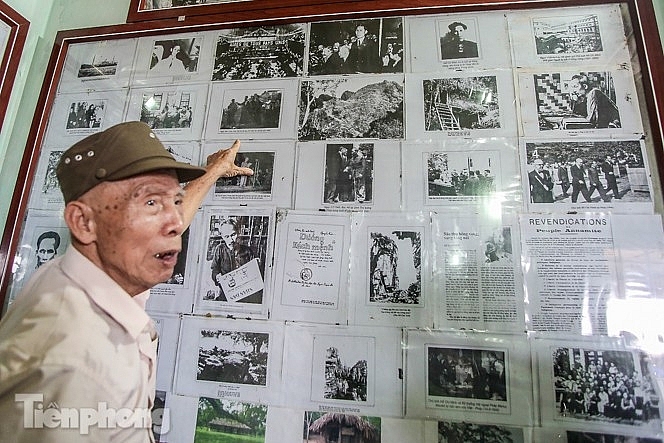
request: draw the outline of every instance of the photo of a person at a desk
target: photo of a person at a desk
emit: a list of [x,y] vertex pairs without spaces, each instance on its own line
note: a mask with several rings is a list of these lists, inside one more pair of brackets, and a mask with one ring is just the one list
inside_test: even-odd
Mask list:
[[563,129],[579,129],[590,128],[594,129],[611,128],[620,128],[620,118],[618,108],[613,100],[603,91],[598,87],[590,83],[588,77],[584,75],[578,74],[573,75],[568,85],[570,93],[572,108],[572,116],[563,118],[561,124]]

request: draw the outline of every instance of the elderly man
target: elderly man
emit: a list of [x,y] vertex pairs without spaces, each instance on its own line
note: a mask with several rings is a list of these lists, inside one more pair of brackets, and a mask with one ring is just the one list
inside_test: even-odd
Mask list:
[[[230,149],[210,155],[206,169],[178,162],[170,155],[148,126],[140,122],[126,122],[82,139],[64,153],[56,170],[65,202],[64,217],[71,234],[71,245],[65,254],[41,266],[24,288],[0,324],[0,434],[3,442],[152,442],[150,409],[153,404],[156,361],[156,330],[144,307],[149,288],[171,277],[181,246],[181,235],[193,218],[206,193],[218,178],[252,173],[233,164],[239,141]],[[179,182],[189,182],[184,191]]]

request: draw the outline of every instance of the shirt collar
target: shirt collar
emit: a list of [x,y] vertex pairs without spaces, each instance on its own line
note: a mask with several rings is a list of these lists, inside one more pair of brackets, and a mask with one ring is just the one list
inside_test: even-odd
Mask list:
[[151,321],[144,308],[149,290],[132,297],[125,291],[102,270],[73,247],[69,247],[63,257],[61,264],[62,271],[73,281],[82,288],[91,301],[116,321],[132,336],[136,338]]

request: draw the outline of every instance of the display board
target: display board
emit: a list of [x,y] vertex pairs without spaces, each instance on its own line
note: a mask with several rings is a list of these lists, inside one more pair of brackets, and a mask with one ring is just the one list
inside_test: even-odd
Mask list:
[[[664,311],[664,232],[662,228],[662,79],[649,70],[664,61],[649,0],[529,2],[390,2],[325,2],[315,11],[291,1],[257,13],[258,0],[180,4],[132,1],[131,12],[158,11],[164,20],[62,32],[57,39],[25,157],[3,243],[5,257],[2,287],[7,309],[33,271],[65,248],[67,236],[54,169],[64,149],[84,137],[122,121],[143,120],[179,160],[201,165],[210,153],[241,140],[236,164],[253,168],[254,176],[218,180],[183,238],[183,247],[173,277],[152,289],[147,308],[160,329],[158,384],[160,419],[154,429],[158,441],[199,441],[223,434],[252,435],[258,441],[448,442],[467,441],[505,442],[610,440],[663,441],[664,349],[659,325]],[[229,15],[183,15],[181,8]],[[239,252],[231,267],[227,258],[230,250]]]

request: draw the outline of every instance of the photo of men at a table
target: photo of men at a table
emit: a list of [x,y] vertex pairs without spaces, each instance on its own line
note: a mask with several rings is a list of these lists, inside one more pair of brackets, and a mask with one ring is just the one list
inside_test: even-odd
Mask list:
[[637,139],[628,141],[585,141],[526,143],[526,157],[528,161],[526,167],[529,193],[528,198],[531,203],[602,203],[619,201],[624,202],[651,202],[650,188],[648,184],[641,144]]
[[617,105],[613,74],[608,72],[546,73],[534,74],[535,88],[535,94],[540,131],[551,130],[615,129],[621,127],[621,120],[619,110]]
[[480,399],[499,401],[507,401],[505,352],[496,350],[488,350],[456,348],[428,347],[428,395],[435,396]]

